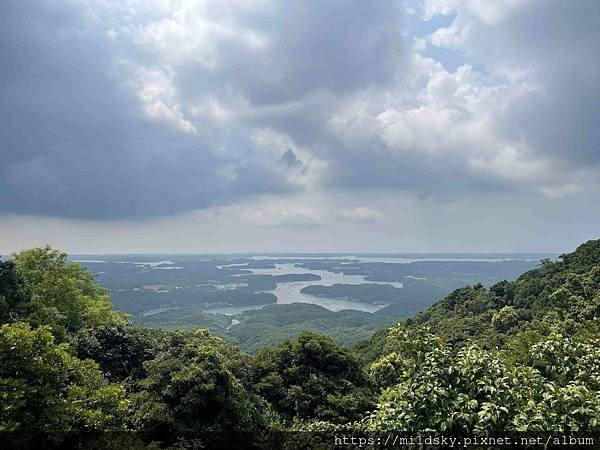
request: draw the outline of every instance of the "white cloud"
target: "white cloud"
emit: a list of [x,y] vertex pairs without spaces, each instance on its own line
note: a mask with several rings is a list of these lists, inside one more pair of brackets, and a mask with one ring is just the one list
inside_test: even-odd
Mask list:
[[552,186],[541,186],[540,191],[545,195],[549,197],[558,199],[563,197],[570,196],[582,191],[582,187],[576,184],[562,184],[564,185]]
[[367,224],[377,222],[385,217],[379,209],[362,205],[354,206],[352,201],[346,199],[340,200],[335,196],[324,195],[320,193],[314,194],[305,194],[284,199],[268,196],[259,198],[254,201],[235,207],[228,207],[223,210],[231,221],[236,222],[236,215],[240,218],[242,223],[250,226],[267,227],[297,227],[314,226],[335,227],[345,224]]
[[429,20],[439,15],[449,15],[454,10],[457,0],[423,0],[423,20]]
[[468,161],[469,165],[475,170],[480,170],[491,174],[495,176],[509,180],[536,182],[543,176],[548,173],[551,167],[548,161],[542,161],[532,158],[528,158],[528,153],[526,149],[510,146],[499,149],[489,158],[475,156]]
[[365,206],[361,206],[348,210],[344,210],[339,212],[338,217],[345,221],[355,222],[360,223],[367,223],[376,221],[381,219],[383,216],[381,212]]
[[250,225],[265,227],[278,226],[302,226],[319,225],[323,224],[323,218],[320,212],[314,208],[298,206],[280,206],[278,207],[271,207],[256,209],[243,213],[241,217],[242,223],[246,223]]
[[175,92],[170,79],[162,72],[158,70],[147,70],[140,66],[139,70],[141,73],[139,76],[141,84],[139,90],[139,94],[144,106],[144,110],[148,116],[155,120],[164,122],[180,129],[187,133],[196,134],[197,130],[187,118],[183,114],[181,105],[176,103]]

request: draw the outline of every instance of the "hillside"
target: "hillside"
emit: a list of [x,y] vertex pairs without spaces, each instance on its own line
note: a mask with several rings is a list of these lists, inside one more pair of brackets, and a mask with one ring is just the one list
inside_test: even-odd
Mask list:
[[[126,315],[112,309],[107,291],[94,283],[93,276],[79,265],[67,262],[66,255],[48,248],[25,251],[0,264],[0,399],[0,431],[12,431],[20,445],[34,445],[28,438],[30,432],[131,430],[121,441],[103,442],[103,447],[121,448],[158,442],[161,447],[198,443],[213,448],[235,446],[238,433],[246,433],[246,444],[262,449],[277,446],[268,439],[295,439],[295,434],[273,434],[277,431],[321,430],[325,432],[432,431],[468,434],[502,432],[600,432],[600,240],[588,242],[554,262],[547,261],[512,282],[503,281],[486,289],[481,283],[459,288],[426,310],[390,328],[379,331],[370,340],[347,349],[328,337],[305,331],[299,337],[249,355],[205,330],[161,330],[132,325]],[[283,326],[287,314],[289,324],[329,320],[336,315],[313,305],[291,305],[278,319]],[[227,327],[225,321],[214,315],[207,327]],[[264,333],[270,333],[270,324],[262,322]]]
[[[586,242],[572,253],[561,255],[559,261],[544,260],[538,269],[527,271],[513,282],[504,281],[493,285],[487,290],[480,284],[464,287],[456,290],[429,308],[406,320],[402,325],[408,330],[427,328],[451,344],[475,343],[486,348],[505,347],[517,335],[527,330],[526,336],[535,333],[546,333],[550,326],[570,327],[581,332],[588,327],[594,331],[600,312],[600,300],[598,289],[600,270],[600,240]],[[372,345],[381,346],[381,339],[376,337]]]
[[293,304],[268,305],[258,310],[251,310],[239,315],[231,316],[203,312],[193,308],[171,310],[136,319],[136,324],[147,327],[169,329],[184,329],[191,330],[199,328],[206,328],[212,333],[240,346],[245,352],[254,353],[261,348],[278,344],[287,339],[295,339],[305,330],[326,334],[331,337],[340,345],[348,345],[367,339],[377,330],[392,325],[396,320],[392,317],[351,310],[335,312],[314,304],[292,303]]

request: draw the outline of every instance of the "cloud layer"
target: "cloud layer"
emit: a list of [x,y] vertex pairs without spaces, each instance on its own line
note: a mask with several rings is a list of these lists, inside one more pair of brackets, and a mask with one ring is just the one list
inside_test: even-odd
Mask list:
[[101,220],[147,219],[242,202],[269,193],[280,199],[260,210],[239,213],[241,218],[270,226],[342,222],[365,224],[386,219],[372,205],[349,204],[337,213],[307,205],[282,205],[291,193],[346,193],[351,198],[360,191],[410,194],[417,198],[495,194],[539,195],[544,198],[562,199],[597,191],[600,171],[600,71],[597,56],[600,52],[600,3],[596,1],[523,0],[481,1],[476,0],[368,1],[169,0],[89,1],[25,0],[0,4],[0,87],[3,102],[0,106],[0,214],[25,214]]

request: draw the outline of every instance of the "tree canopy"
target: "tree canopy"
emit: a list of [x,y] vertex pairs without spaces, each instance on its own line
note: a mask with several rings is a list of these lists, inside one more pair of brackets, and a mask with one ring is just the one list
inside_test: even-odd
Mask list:
[[0,411],[0,431],[39,431],[106,430],[123,429],[129,404],[122,385],[110,384],[105,380],[96,363],[91,360],[81,360],[74,356],[71,347],[65,343],[57,344],[49,327],[45,326],[34,329],[27,323],[3,324],[0,329],[0,396],[2,407]]

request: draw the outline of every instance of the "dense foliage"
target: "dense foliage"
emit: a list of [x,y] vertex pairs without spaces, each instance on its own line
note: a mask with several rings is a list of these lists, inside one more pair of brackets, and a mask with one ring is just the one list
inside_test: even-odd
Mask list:
[[109,430],[123,427],[129,402],[126,398],[123,386],[118,384],[110,384],[105,380],[96,363],[90,360],[81,360],[74,356],[72,349],[66,344],[56,344],[49,327],[44,326],[33,329],[27,323],[4,324],[0,329],[0,402],[3,406],[0,410],[0,431],[42,430],[46,431],[91,430]]
[[146,431],[157,438],[185,433],[223,433],[235,431],[249,431],[266,427],[270,419],[270,410],[266,402],[248,389],[239,378],[245,376],[243,356],[227,348],[221,339],[210,336],[206,330],[199,330],[191,334],[176,332],[171,334],[160,344],[162,348],[153,359],[143,362],[144,375],[136,379],[132,390],[133,412],[132,422],[135,429]]
[[12,300],[13,304],[18,301],[16,308],[9,312],[13,320],[22,319],[36,326],[45,325],[51,327],[56,335],[62,338],[87,326],[97,326],[107,324],[126,323],[123,315],[113,311],[107,290],[94,283],[92,274],[77,264],[67,264],[66,259],[67,255],[49,248],[39,248],[18,253],[12,262],[7,263],[13,267],[4,269],[8,280],[19,277],[14,288],[9,291],[7,296],[10,306],[11,298],[26,295],[24,300]]
[[369,430],[476,432],[505,431],[600,431],[600,340],[595,340],[584,343],[578,343],[556,332],[529,349],[531,365],[511,365],[499,350],[483,350],[475,345],[468,345],[456,351],[448,344],[431,334],[407,331],[398,326],[389,333],[388,344],[393,351],[372,364],[372,376],[383,389],[375,412],[365,420],[363,426]]
[[481,283],[457,289],[430,308],[351,349],[338,346],[331,338],[304,331],[298,338],[258,352],[253,358],[205,330],[186,331],[147,329],[128,323],[126,316],[112,309],[106,290],[94,284],[93,276],[76,264],[68,264],[65,254],[46,248],[25,251],[0,264],[0,431],[47,431],[136,430],[145,442],[156,441],[169,446],[193,435],[214,444],[215,437],[241,431],[256,434],[270,430],[340,428],[362,431],[436,431],[461,432],[528,431],[600,431],[600,241],[591,241],[556,261],[545,261],[513,282],[503,281],[486,289]]
[[348,350],[338,347],[331,338],[305,332],[294,342],[286,342],[273,349],[265,349],[256,354],[254,380],[257,392],[272,403],[276,409],[289,418],[326,420],[341,423],[358,419],[360,413],[365,411],[371,402],[367,388],[367,381],[357,357]]

